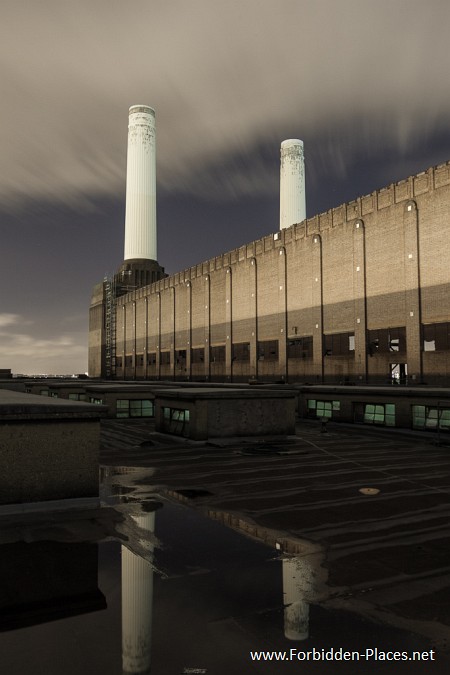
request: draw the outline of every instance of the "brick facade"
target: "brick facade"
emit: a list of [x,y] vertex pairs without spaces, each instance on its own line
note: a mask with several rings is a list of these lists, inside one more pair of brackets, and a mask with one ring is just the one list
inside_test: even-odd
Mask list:
[[[387,383],[393,374],[412,383],[450,383],[450,276],[449,253],[450,223],[450,161],[273,234],[117,298],[116,379],[169,378],[199,380],[247,381],[358,382]],[[90,376],[103,376],[98,322],[93,324],[90,336]],[[90,310],[99,312],[98,288]]]

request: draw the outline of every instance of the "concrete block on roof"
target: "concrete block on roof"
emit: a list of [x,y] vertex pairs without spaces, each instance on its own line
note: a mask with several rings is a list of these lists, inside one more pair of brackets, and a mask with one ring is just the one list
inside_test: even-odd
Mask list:
[[17,504],[94,497],[98,496],[98,485],[100,418],[106,414],[106,408],[101,406],[4,390],[0,390],[0,505]]

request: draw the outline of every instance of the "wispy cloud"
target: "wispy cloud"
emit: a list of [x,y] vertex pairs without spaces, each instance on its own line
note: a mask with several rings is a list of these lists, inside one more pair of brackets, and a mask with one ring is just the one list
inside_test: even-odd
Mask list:
[[[450,17],[450,4],[445,0],[431,0],[427,4],[414,0],[318,0],[314,3],[295,0],[248,0],[243,3],[223,3],[212,0],[166,1],[134,0],[132,7],[117,0],[46,0],[25,4],[8,0],[1,11],[4,32],[0,47],[0,76],[2,83],[0,141],[2,147],[0,196],[10,204],[19,204],[24,198],[57,199],[86,207],[96,196],[122,194],[126,156],[126,118],[128,105],[141,102],[153,105],[157,109],[159,186],[164,189],[213,195],[257,194],[272,184],[263,163],[255,162],[251,175],[248,169],[256,149],[265,142],[291,136],[331,138],[332,143],[322,142],[323,161],[336,161],[344,173],[345,163],[367,147],[376,153],[392,146],[402,153],[448,119],[450,112],[450,90],[445,85],[449,63],[447,34]],[[242,168],[219,175],[224,156]]]
[[21,317],[17,314],[9,313],[1,313],[0,316],[0,329],[19,323]]

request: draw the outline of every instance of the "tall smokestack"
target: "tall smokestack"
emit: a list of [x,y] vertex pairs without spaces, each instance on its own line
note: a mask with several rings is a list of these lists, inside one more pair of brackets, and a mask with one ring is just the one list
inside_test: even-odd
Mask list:
[[126,198],[125,237],[124,260],[136,259],[157,261],[156,197],[155,124],[155,112],[151,107],[144,105],[133,105],[129,109]]
[[303,141],[296,139],[291,139],[281,142],[280,161],[280,229],[288,228],[294,224],[302,222],[306,217],[305,188],[305,173],[304,160]]

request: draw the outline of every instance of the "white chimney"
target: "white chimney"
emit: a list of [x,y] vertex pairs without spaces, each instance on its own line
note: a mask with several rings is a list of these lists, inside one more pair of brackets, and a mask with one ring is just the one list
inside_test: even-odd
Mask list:
[[281,142],[280,161],[280,229],[288,228],[294,224],[302,222],[306,217],[305,188],[305,173],[304,160],[303,141],[296,139],[291,139]]
[[124,259],[144,259],[157,260],[156,198],[155,112],[151,107],[144,105],[133,105],[129,110],[126,198],[125,239]]

